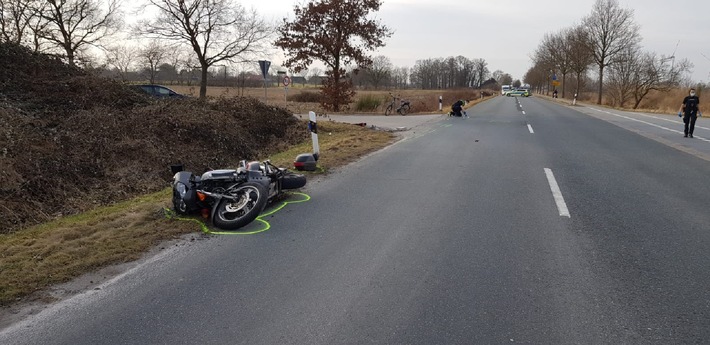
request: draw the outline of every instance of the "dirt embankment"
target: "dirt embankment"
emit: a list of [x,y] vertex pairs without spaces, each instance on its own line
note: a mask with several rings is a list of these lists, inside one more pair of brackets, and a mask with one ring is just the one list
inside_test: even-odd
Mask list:
[[302,125],[285,109],[266,105],[253,98],[218,99],[207,102],[194,99],[155,101],[123,84],[94,76],[82,70],[71,67],[52,57],[33,53],[23,47],[0,43],[0,119],[0,233],[7,233],[63,215],[75,213],[167,187],[171,176],[168,165],[179,162],[196,171],[233,165],[236,160],[256,158],[302,140],[308,136]]

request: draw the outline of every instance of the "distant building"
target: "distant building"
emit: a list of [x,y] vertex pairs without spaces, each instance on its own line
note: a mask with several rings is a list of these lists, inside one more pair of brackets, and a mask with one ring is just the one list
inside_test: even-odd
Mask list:
[[305,86],[307,82],[306,78],[302,76],[292,76],[291,79],[291,83],[295,85],[298,84],[302,85],[300,86]]

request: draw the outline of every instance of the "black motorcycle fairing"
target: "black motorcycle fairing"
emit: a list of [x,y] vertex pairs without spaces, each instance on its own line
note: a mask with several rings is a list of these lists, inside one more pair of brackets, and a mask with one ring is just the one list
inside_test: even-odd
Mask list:
[[[198,200],[194,183],[195,181],[195,176],[190,172],[182,171],[175,174],[173,180],[173,201],[176,211],[183,213],[193,212],[199,210]],[[178,206],[183,205],[183,208]]]

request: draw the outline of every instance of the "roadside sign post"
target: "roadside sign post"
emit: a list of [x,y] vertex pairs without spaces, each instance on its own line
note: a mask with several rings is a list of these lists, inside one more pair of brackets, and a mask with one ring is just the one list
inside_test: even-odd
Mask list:
[[260,60],[258,61],[260,66],[264,82],[264,90],[265,94],[264,99],[264,103],[268,102],[267,101],[267,91],[266,80],[269,67],[271,62],[266,60]]
[[288,86],[289,86],[291,81],[290,77],[286,76],[284,76],[283,81],[284,88],[285,92],[285,100],[287,103],[287,98]]
[[441,95],[439,97],[439,111],[443,111],[442,110],[443,99]]
[[313,145],[313,155],[316,161],[318,160],[319,156],[319,147],[317,130],[316,117],[316,113],[310,110],[309,115],[309,122],[308,127],[311,133]]

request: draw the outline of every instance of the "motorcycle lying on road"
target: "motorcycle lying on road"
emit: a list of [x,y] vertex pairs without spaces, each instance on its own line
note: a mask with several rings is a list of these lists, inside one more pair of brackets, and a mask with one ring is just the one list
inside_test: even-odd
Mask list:
[[172,185],[173,194],[172,201],[175,212],[182,215],[201,213],[204,217],[209,218],[214,226],[226,230],[235,230],[244,226],[255,220],[268,203],[275,200],[283,194],[285,190],[302,188],[306,183],[306,177],[275,166],[268,160],[261,162],[249,162],[242,160],[236,170],[227,169],[210,170],[197,177],[192,172],[184,171],[182,165],[177,165],[170,167],[174,175]]

